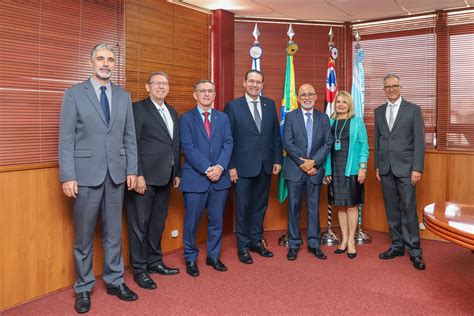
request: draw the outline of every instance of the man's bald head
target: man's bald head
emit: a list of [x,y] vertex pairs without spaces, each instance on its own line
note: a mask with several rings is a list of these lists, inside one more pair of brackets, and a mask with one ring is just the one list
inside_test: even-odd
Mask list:
[[317,96],[314,88],[311,84],[305,83],[300,86],[298,90],[298,100],[302,108],[306,110],[311,110],[314,106],[317,99]]

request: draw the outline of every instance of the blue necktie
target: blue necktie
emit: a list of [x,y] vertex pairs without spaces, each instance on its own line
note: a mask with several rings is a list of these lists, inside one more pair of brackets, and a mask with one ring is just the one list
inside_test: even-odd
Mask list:
[[307,138],[308,142],[307,152],[307,157],[310,157],[312,142],[313,126],[311,116],[311,112],[306,112],[305,115],[307,116],[306,125]]
[[108,99],[106,94],[105,91],[107,88],[106,86],[102,86],[100,87],[101,91],[100,100],[100,104],[106,120],[107,124],[109,124],[110,116],[110,112]]

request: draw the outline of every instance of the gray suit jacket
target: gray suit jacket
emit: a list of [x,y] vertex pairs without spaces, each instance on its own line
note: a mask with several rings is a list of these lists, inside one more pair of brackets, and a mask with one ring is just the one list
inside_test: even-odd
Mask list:
[[330,123],[328,116],[314,109],[313,112],[313,126],[312,145],[309,158],[307,155],[308,139],[303,114],[300,107],[286,114],[284,125],[283,146],[287,154],[283,175],[284,179],[292,181],[301,182],[306,181],[307,175],[299,167],[303,162],[299,157],[307,158],[315,161],[318,171],[315,175],[310,177],[310,181],[314,184],[321,184],[324,176],[324,163],[327,156],[331,149],[333,140]]
[[391,169],[393,174],[398,177],[410,177],[412,171],[424,172],[425,143],[424,122],[420,107],[415,104],[405,101],[403,98],[391,132],[385,116],[387,104],[384,104],[375,109],[375,134],[374,143],[375,168],[379,170],[379,175],[387,175]]
[[137,175],[137,150],[134,121],[130,95],[119,86],[112,84],[112,100],[110,121],[108,127],[97,96],[89,79],[66,90],[62,102],[60,122],[59,143],[60,182],[76,180],[79,186],[97,186],[103,182],[108,171],[114,183],[119,184],[126,181],[126,175]]

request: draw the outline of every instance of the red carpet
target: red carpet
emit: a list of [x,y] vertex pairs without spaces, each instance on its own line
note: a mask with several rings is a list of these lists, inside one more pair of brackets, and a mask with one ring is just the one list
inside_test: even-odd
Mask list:
[[[198,263],[202,275],[196,279],[186,275],[182,251],[165,256],[166,265],[182,269],[179,275],[169,277],[153,275],[159,290],[150,291],[141,289],[133,282],[130,271],[126,272],[126,282],[140,296],[136,302],[124,302],[106,294],[104,283],[99,279],[92,295],[92,307],[90,315],[108,315],[209,314],[213,315],[230,314],[364,314],[374,315],[425,314],[474,315],[474,255],[468,250],[448,243],[422,240],[422,245],[427,269],[423,271],[416,270],[411,263],[408,255],[385,261],[378,259],[378,253],[389,248],[389,239],[387,234],[371,232],[374,242],[368,245],[358,246],[358,257],[350,261],[346,255],[333,255],[334,247],[321,247],[329,257],[326,261],[319,260],[302,248],[296,261],[290,263],[286,258],[287,249],[276,245],[281,232],[265,232],[270,248],[275,254],[274,258],[263,258],[253,253],[254,265],[245,265],[239,262],[236,255],[235,236],[224,237],[221,260],[228,266],[229,272],[220,273],[205,265],[205,244],[201,245],[201,253]],[[5,315],[56,315],[75,314],[73,308],[74,294],[72,289],[68,289],[4,312]]]

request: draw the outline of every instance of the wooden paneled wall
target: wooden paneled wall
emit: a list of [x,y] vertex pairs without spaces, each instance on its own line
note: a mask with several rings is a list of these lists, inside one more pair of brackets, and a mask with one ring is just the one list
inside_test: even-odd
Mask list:
[[166,72],[170,78],[170,92],[166,100],[181,114],[195,106],[195,101],[192,94],[194,83],[200,79],[210,79],[210,15],[208,14],[170,3],[165,0],[125,0],[125,22],[126,56],[125,72],[126,78],[126,89],[130,91],[132,96],[132,101],[137,101],[148,97],[145,86],[151,73],[158,71]]

